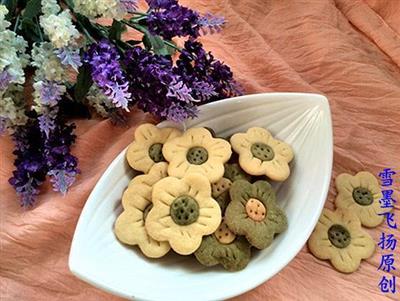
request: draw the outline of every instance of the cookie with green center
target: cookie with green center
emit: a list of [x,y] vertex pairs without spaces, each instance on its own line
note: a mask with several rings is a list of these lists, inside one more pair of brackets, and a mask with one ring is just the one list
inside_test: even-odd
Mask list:
[[279,181],[283,181],[288,178],[290,171],[288,163],[293,159],[293,151],[289,145],[272,137],[271,133],[267,129],[256,127],[248,129],[246,133],[238,133],[233,135],[230,140],[232,148],[239,156],[239,163],[242,169],[249,174],[255,176],[265,175],[272,180]]
[[250,243],[250,244],[259,249],[263,249],[269,246],[272,242],[275,235],[284,231],[287,227],[287,219],[284,211],[277,206],[275,194],[270,184],[265,181],[258,181],[252,184],[243,180],[237,180],[232,185],[229,191],[231,200],[225,212],[225,220],[229,228],[237,235],[244,235]]
[[363,226],[370,227],[375,227],[382,223],[385,213],[390,211],[392,208],[386,206],[382,203],[381,198],[382,195],[378,181],[370,172],[362,171],[353,176],[346,173],[341,174],[337,177],[335,182],[338,193],[335,202],[336,206],[341,209],[351,211],[357,215]]
[[320,259],[326,260],[330,260],[335,269],[344,273],[350,273],[357,270],[362,260],[372,256],[375,249],[375,243],[369,234],[362,229],[360,219],[350,210],[345,210],[338,209],[334,212],[325,208],[322,213],[316,226],[308,241],[308,247],[313,255]]
[[204,238],[200,246],[194,254],[197,260],[204,266],[214,266],[220,264],[228,271],[238,271],[244,269],[250,261],[251,255],[251,246],[243,236],[235,236],[229,229],[223,221],[215,233]]
[[227,162],[232,152],[229,142],[218,138],[213,138],[209,130],[202,128],[190,128],[181,136],[170,140],[164,144],[163,151],[163,155],[169,163],[168,172],[169,175],[174,177],[181,178],[190,173],[195,173],[202,174],[208,178],[211,183],[218,181],[223,176],[224,168],[223,164]]
[[127,150],[126,157],[129,164],[133,169],[146,173],[150,170],[153,165],[162,162],[166,161],[163,155],[162,151],[164,143],[173,138],[181,135],[181,133],[178,129],[172,128],[159,128],[151,124],[146,123],[139,126],[134,133],[135,139],[130,145]]
[[188,255],[194,252],[200,245],[202,241],[202,237],[214,233],[220,224],[221,220],[221,211],[218,204],[211,196],[211,186],[206,176],[196,173],[186,175],[181,179],[170,177],[166,177],[157,182],[154,186],[152,192],[152,197],[153,207],[148,214],[145,223],[145,227],[151,237],[157,241],[168,242],[173,250],[179,254],[184,255]]

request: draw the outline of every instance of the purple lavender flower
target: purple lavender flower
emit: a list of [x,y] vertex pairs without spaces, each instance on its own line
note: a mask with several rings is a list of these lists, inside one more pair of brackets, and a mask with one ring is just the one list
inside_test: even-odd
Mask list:
[[1,91],[5,90],[13,79],[13,78],[9,72],[6,70],[2,70],[4,71],[0,72],[0,91]]
[[120,0],[120,2],[121,4],[128,13],[131,13],[137,10],[138,6],[137,0]]
[[165,117],[165,119],[170,120],[176,122],[181,122],[189,118],[193,118],[197,116],[198,110],[196,106],[182,106],[181,104],[177,103],[171,103],[170,107],[166,108],[161,114],[161,116]]
[[57,105],[59,100],[61,100],[61,96],[64,94],[65,88],[63,85],[60,85],[55,82],[51,81],[45,81],[47,80],[43,81],[42,81],[39,89],[40,93],[40,100],[43,105],[51,106],[55,106]]
[[52,183],[53,189],[54,191],[58,191],[65,195],[69,187],[75,182],[76,172],[72,171],[67,172],[67,171],[60,169],[62,170],[52,170],[47,173],[51,177],[50,182]]
[[205,101],[209,100],[211,97],[219,95],[217,94],[213,85],[205,81],[195,81],[192,83],[193,87],[192,89],[196,97],[196,98],[204,102]]
[[178,1],[176,0],[146,0],[146,1],[151,9],[167,9],[171,6],[173,5],[177,5],[178,3]]
[[39,193],[39,189],[36,187],[38,187],[43,183],[34,178],[29,178],[29,179],[26,183],[21,186],[16,187],[16,192],[19,196],[20,198],[20,202],[22,207],[27,207],[32,206],[35,200],[35,198]]
[[188,88],[183,82],[178,80],[179,79],[174,78],[171,82],[169,86],[168,93],[165,95],[168,97],[174,97],[181,101],[188,103],[195,101],[195,100],[191,95],[192,89]]
[[55,109],[51,110],[45,109],[42,114],[38,117],[39,127],[42,132],[45,133],[47,139],[49,136],[50,132],[54,130],[56,126],[55,121],[55,119],[57,115],[57,110]]
[[126,77],[120,65],[119,61],[120,57],[116,48],[116,47],[106,40],[103,40],[98,43],[93,43],[86,54],[84,61],[90,65],[93,80],[99,88],[103,90],[104,94],[107,95],[116,107],[121,107],[128,111],[128,105],[131,95],[126,88],[128,84],[126,80]]
[[[234,96],[240,95],[241,93],[236,82],[233,78],[233,74],[228,66],[215,59],[212,54],[204,50],[201,43],[192,39],[185,42],[185,46],[181,53],[174,69],[174,73],[182,79],[187,86],[191,87],[194,92],[194,97],[202,100],[213,101]],[[202,86],[203,89],[198,90],[198,82],[203,82]],[[210,86],[205,90],[206,85],[203,83],[206,83]],[[207,94],[201,94],[205,92]]]
[[129,111],[128,106],[129,99],[126,97],[130,97],[131,95],[128,91],[129,87],[127,82],[120,85],[117,83],[113,86],[109,86],[109,87],[108,91],[105,91],[105,95],[110,97],[108,98],[113,99],[113,102],[117,108],[121,107]]
[[58,118],[55,119],[55,128],[51,131],[51,135],[45,138],[40,129],[38,119],[30,118],[25,126],[18,126],[12,137],[16,146],[14,152],[16,159],[14,163],[16,169],[13,173],[13,177],[9,178],[9,182],[15,189],[20,198],[21,206],[32,206],[39,191],[39,187],[44,181],[47,173],[51,177],[51,181],[55,190],[65,193],[69,186],[72,185],[74,177],[79,173],[77,166],[77,159],[70,152],[70,148],[76,139],[73,133],[74,125],[66,125]]
[[17,127],[13,135],[13,139],[16,146],[13,153],[17,156],[14,162],[16,169],[13,173],[13,176],[9,179],[9,183],[14,187],[20,199],[21,206],[27,207],[32,205],[36,196],[39,192],[38,188],[44,182],[47,168],[43,152],[43,148],[41,136],[37,120],[29,119],[26,125]]
[[78,160],[70,152],[71,145],[74,143],[76,137],[73,133],[74,125],[66,125],[59,121],[49,137],[44,141],[44,154],[46,159],[47,169],[48,170],[47,175],[49,175],[54,190],[65,194],[68,188],[73,184],[75,177],[79,172],[77,168]]
[[147,25],[150,32],[155,35],[160,35],[165,39],[170,40],[174,37],[178,36],[179,37],[189,36],[194,37],[199,37],[199,32],[200,26],[198,25],[199,17],[200,17],[198,13],[188,8],[181,6],[177,4],[171,4],[167,9],[161,10],[155,10],[150,12],[147,18]]
[[199,18],[198,22],[199,26],[200,24],[201,30],[204,35],[208,33],[212,34],[216,32],[220,32],[222,30],[222,26],[225,24],[225,20],[223,17],[219,16],[215,16],[210,13],[206,13],[205,15]]
[[180,77],[174,74],[172,60],[170,57],[156,55],[146,51],[140,47],[136,47],[126,53],[124,63],[126,68],[133,100],[137,103],[138,107],[162,119],[166,119],[180,122],[187,118],[191,118],[197,115],[197,111],[194,101],[196,101],[191,94],[191,90],[185,83],[181,81]]
[[82,65],[81,58],[79,53],[79,49],[61,48],[59,49],[55,49],[54,52],[60,60],[63,65],[70,66],[76,71],[78,71],[78,68]]

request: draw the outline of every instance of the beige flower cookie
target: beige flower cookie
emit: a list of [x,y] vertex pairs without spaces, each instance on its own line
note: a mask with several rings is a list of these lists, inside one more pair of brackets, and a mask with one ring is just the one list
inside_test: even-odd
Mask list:
[[170,249],[168,242],[160,242],[155,240],[148,235],[144,225],[149,211],[152,207],[151,193],[153,184],[162,178],[166,176],[167,163],[157,163],[152,168],[149,174],[139,176],[132,180],[122,197],[122,203],[124,210],[117,219],[116,221],[114,230],[117,237],[123,243],[131,245],[138,245],[145,256],[153,258],[163,257]]
[[309,249],[313,255],[320,259],[329,260],[336,269],[344,273],[350,273],[356,271],[360,264],[361,260],[371,257],[375,249],[375,243],[369,234],[362,230],[360,221],[355,214],[338,209],[334,212],[324,209],[316,227],[308,242]]
[[222,178],[224,171],[224,163],[228,161],[231,155],[231,148],[229,143],[223,139],[213,138],[210,132],[204,128],[190,128],[182,136],[172,139],[165,143],[163,150],[163,155],[169,163],[168,172],[169,175],[174,177],[181,178],[186,174],[191,173],[199,173],[205,175],[211,183],[215,182]]
[[289,176],[290,172],[288,164],[293,158],[293,151],[289,145],[281,141],[274,139],[270,133],[266,129],[257,127],[249,128],[246,133],[239,133],[232,136],[230,140],[233,149],[239,156],[239,163],[242,169],[249,174],[257,176],[260,175],[265,175],[273,180],[280,181],[284,181]]
[[193,253],[200,245],[202,240],[202,236],[211,234],[217,229],[221,221],[221,211],[218,204],[211,196],[211,188],[208,180],[204,175],[192,173],[186,175],[181,179],[173,177],[167,177],[161,180],[154,185],[152,195],[153,207],[148,214],[145,225],[148,232],[153,238],[159,241],[168,241],[174,251],[182,255],[187,255]]
[[165,161],[162,152],[164,143],[170,139],[171,139],[182,134],[178,129],[172,128],[159,128],[151,124],[146,123],[139,126],[135,132],[135,139],[128,148],[126,156],[129,164],[133,169],[147,173],[154,164],[156,163]]
[[335,203],[338,208],[354,212],[358,217],[363,225],[367,227],[375,227],[383,221],[385,215],[378,215],[390,211],[391,208],[381,208],[379,201],[381,197],[380,187],[378,181],[370,172],[362,171],[353,176],[346,173],[339,175],[336,179],[336,186],[338,193]]

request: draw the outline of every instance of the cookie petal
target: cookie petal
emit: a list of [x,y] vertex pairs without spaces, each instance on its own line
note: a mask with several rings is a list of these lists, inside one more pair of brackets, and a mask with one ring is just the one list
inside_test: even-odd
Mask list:
[[356,257],[352,257],[347,248],[343,249],[341,249],[337,250],[330,260],[333,266],[339,271],[345,273],[351,273],[357,270],[360,264],[361,260],[360,258]]
[[286,180],[289,176],[290,174],[290,170],[289,166],[287,162],[278,158],[274,158],[273,160],[263,162],[264,167],[266,176],[273,180],[278,181],[282,181]]
[[136,244],[147,237],[146,232],[144,226],[143,216],[143,212],[137,209],[131,209],[125,211],[119,215],[116,221],[114,230],[117,237],[121,242],[132,245]]

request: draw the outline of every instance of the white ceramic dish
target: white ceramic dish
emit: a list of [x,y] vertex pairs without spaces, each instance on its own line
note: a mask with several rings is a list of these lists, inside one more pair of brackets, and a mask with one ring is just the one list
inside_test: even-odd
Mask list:
[[82,211],[73,239],[69,261],[70,270],[79,278],[97,287],[125,298],[139,300],[202,300],[221,300],[241,294],[261,284],[273,276],[288,264],[302,248],[314,228],[324,204],[327,195],[331,174],[333,150],[331,120],[328,100],[323,96],[314,94],[294,93],[268,93],[231,98],[202,106],[199,117],[186,123],[186,127],[207,126],[212,128],[220,135],[227,136],[235,132],[243,131],[252,126],[261,126],[269,129],[274,135],[292,145],[296,157],[291,164],[292,173],[288,180],[281,184],[276,184],[278,204],[287,212],[289,224],[287,231],[278,236],[271,246],[263,251],[253,252],[253,257],[248,266],[242,271],[234,273],[227,272],[220,268],[203,268],[191,255],[186,257],[170,254],[161,259],[151,260],[143,257],[138,249],[123,245],[116,239],[113,233],[114,221],[121,211],[120,200],[123,192],[131,178],[132,174],[126,162],[124,151],[112,162],[93,190]]

